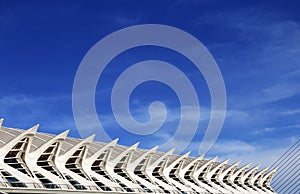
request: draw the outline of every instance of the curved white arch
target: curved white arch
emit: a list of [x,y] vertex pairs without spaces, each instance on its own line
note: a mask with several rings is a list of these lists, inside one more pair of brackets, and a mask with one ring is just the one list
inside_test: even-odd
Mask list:
[[193,174],[194,181],[195,179],[199,185],[204,188],[210,192],[214,193],[218,193],[219,191],[215,188],[211,187],[199,180],[199,177],[201,173],[205,173],[203,178],[210,184],[211,184],[211,181],[208,179],[207,178],[206,173],[209,172],[209,169],[214,161],[215,163],[217,159],[217,157],[215,157],[207,161],[202,165],[201,165],[199,161],[198,165],[199,165],[197,169]]
[[[158,167],[159,164],[163,162],[162,166],[160,167],[160,171],[162,171],[163,167],[165,164],[168,157],[174,153],[175,149],[172,149],[165,153],[153,162],[151,164],[150,161],[146,167],[146,172],[148,176],[152,181],[156,183],[162,188],[169,191],[176,190],[177,190],[173,185],[169,184],[167,184],[161,180],[158,179],[154,177],[152,173],[153,173],[154,169]],[[165,180],[165,177],[164,178]]]
[[[113,177],[120,182],[125,185],[127,189],[129,189],[133,191],[138,191],[143,190],[141,186],[134,181],[125,170],[126,170],[125,166],[129,163],[127,162],[130,161],[132,153],[132,151],[136,150],[139,144],[139,142],[138,142],[125,150],[119,154],[119,155],[114,158],[109,157],[107,162],[106,165],[107,172]],[[121,167],[125,174],[127,174],[129,178],[132,181],[130,181],[124,177],[115,172],[116,165],[121,162],[124,162]],[[125,157],[126,157],[125,161],[120,161]]]
[[[60,172],[62,172],[66,178],[66,175],[72,176],[71,177],[82,185],[84,186],[87,185],[91,186],[95,188],[99,188],[98,187],[95,182],[91,181],[91,179],[88,174],[87,174],[83,171],[84,175],[85,173],[86,178],[83,177],[67,168],[66,165],[66,164],[70,157],[72,157],[74,153],[82,147],[84,147],[84,150],[82,155],[81,156],[81,160],[84,161],[86,157],[88,149],[89,144],[92,142],[95,136],[96,135],[91,135],[93,136],[88,137],[72,147],[72,148],[62,155],[60,155],[57,157],[56,158],[55,163]],[[80,164],[81,166],[82,169],[82,164]]]
[[215,188],[216,188],[220,191],[222,191],[222,193],[227,193],[230,192],[226,189],[217,184],[212,180],[214,175],[215,176],[216,176],[215,178],[217,182],[223,185],[219,178],[219,176],[222,172],[224,164],[225,166],[229,161],[229,159],[227,159],[225,160],[217,165],[217,166],[213,168],[208,172],[206,177],[207,177],[208,181],[209,179],[212,185],[213,184]]
[[[32,144],[33,137],[38,129],[39,125],[36,125],[23,132],[10,141],[6,143],[3,147],[0,148],[0,168],[7,170],[7,171],[20,181],[23,182],[39,182],[37,178],[33,176],[33,175],[32,171],[28,167],[25,160],[29,152],[31,144]],[[24,158],[21,159],[24,160],[24,164],[27,172],[31,174],[31,176],[24,175],[23,173],[9,165],[4,162],[5,156],[11,151],[14,146],[24,138],[28,138],[28,140],[24,149]],[[33,185],[28,185],[28,187],[33,187]]]
[[[99,180],[101,182],[105,184],[105,186],[107,186],[111,188],[113,190],[115,190],[120,186],[112,180],[108,180],[108,179],[103,177],[103,175],[101,175],[92,170],[92,168],[91,168],[93,164],[100,156],[101,155],[106,152],[105,158],[103,159],[105,163],[106,161],[107,163],[107,158],[108,150],[112,147],[116,146],[118,139],[116,139],[108,143],[103,147],[101,148],[91,156],[87,158],[83,161],[83,168],[85,172]],[[102,169],[107,173],[106,169]]]
[[140,165],[143,160],[146,160],[143,164],[144,167],[143,172],[145,175],[146,176],[148,176],[145,171],[147,163],[149,162],[151,154],[156,152],[158,148],[158,146],[156,146],[144,153],[133,161],[129,161],[126,167],[126,170],[130,176],[144,185],[148,188],[152,190],[160,190],[160,188],[155,184],[149,182],[135,174],[134,171],[137,166]]
[[[33,171],[40,173],[46,177],[55,185],[55,184],[59,184],[62,189],[67,189],[68,187],[72,187],[72,185],[66,180],[62,177],[59,177],[53,174],[47,170],[37,165],[38,160],[41,155],[52,145],[55,143],[58,143],[57,147],[54,151],[54,158],[58,157],[60,151],[61,145],[67,136],[69,132],[69,130],[67,130],[49,140],[39,147],[34,151],[29,153],[26,158],[29,168]],[[51,161],[54,163],[55,165],[55,161]],[[58,172],[59,175],[62,172]],[[53,168],[56,168],[56,164],[55,167]],[[58,169],[55,170],[59,171]]]

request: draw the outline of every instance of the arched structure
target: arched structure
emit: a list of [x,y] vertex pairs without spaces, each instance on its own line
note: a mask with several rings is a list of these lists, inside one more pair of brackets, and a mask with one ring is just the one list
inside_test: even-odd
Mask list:
[[110,143],[94,142],[94,136],[83,139],[71,138],[67,137],[69,130],[57,135],[37,132],[38,125],[26,130],[9,128],[1,126],[4,119],[0,119],[0,193],[35,193],[48,194],[53,193],[57,194],[88,193],[171,193],[175,194],[186,193],[193,194],[216,193],[250,193],[275,194],[270,184],[276,170],[266,168],[259,171],[257,166],[249,170],[249,164],[239,168],[239,162],[229,165],[227,160],[218,163],[216,157],[208,160],[202,155],[196,158],[190,157],[189,152],[183,155],[175,155],[173,149],[165,153],[157,151],[158,146],[148,150],[138,149],[138,143],[128,147],[117,144],[118,138]]

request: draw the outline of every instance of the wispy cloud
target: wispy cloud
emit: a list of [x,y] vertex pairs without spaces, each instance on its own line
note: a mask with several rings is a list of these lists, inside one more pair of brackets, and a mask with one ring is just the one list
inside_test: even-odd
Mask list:
[[53,131],[60,132],[67,129],[71,129],[73,135],[77,134],[71,112],[68,112],[66,108],[66,103],[70,100],[67,96],[63,95],[51,96],[39,96],[33,97],[20,94],[14,94],[16,95],[5,96],[0,98],[0,103],[1,113],[0,117],[5,119],[4,125],[10,127],[16,127],[25,128],[40,123],[40,130]]
[[125,13],[112,12],[114,13],[105,13],[101,15],[101,17],[104,21],[108,21],[112,24],[123,27],[127,26],[136,25],[141,22],[141,15],[132,15],[128,13],[124,14]]
[[[285,83],[281,83],[277,84],[277,83],[271,86],[263,88],[258,88],[256,92],[250,94],[249,93],[247,98],[242,98],[242,96],[239,96],[238,98],[242,99],[241,100],[239,104],[240,108],[250,108],[254,106],[259,106],[266,103],[270,103],[289,98],[300,94],[300,90],[296,89],[300,87],[300,83],[296,83],[286,82]],[[238,97],[233,98],[236,99]]]
[[296,124],[296,125],[279,126],[270,127],[266,127],[261,130],[256,130],[252,133],[257,134],[268,133],[273,132],[277,132],[286,130],[295,129],[300,129],[300,124]]
[[116,15],[112,18],[114,19],[116,23],[123,25],[134,25],[138,24],[138,23],[140,20],[140,18],[136,16],[137,17],[132,17],[121,15]]
[[246,165],[244,164],[251,162],[252,166],[260,164],[264,167],[269,166],[276,162],[276,161],[296,140],[292,137],[283,139],[279,140],[286,143],[278,142],[278,138],[270,139],[265,139],[265,142],[253,142],[249,143],[241,140],[231,139],[219,140],[209,152],[209,156],[213,157],[214,156],[220,156],[219,159],[222,160],[229,158],[231,159],[231,163],[238,161],[241,161],[241,165]]
[[298,109],[291,109],[281,112],[282,115],[291,115],[300,113],[300,108],[296,108]]
[[211,151],[212,152],[218,154],[216,155],[220,154],[224,155],[225,154],[235,153],[250,152],[255,151],[255,146],[251,145],[248,143],[240,140],[232,139],[230,140],[222,140],[217,142],[213,147]]
[[[239,109],[242,108],[247,108],[288,98],[299,95],[299,70],[300,50],[299,46],[300,38],[300,23],[287,19],[276,18],[273,13],[264,11],[264,7],[260,5],[256,5],[245,8],[241,8],[237,10],[224,10],[220,12],[211,12],[204,14],[200,17],[193,20],[193,24],[201,28],[208,25],[217,28],[220,36],[229,33],[233,38],[215,42],[208,45],[209,49],[214,53],[222,53],[217,59],[221,68],[224,72],[225,76],[225,82],[228,90],[229,106]],[[230,94],[231,87],[234,87],[235,91]],[[246,90],[243,86],[248,86]]]

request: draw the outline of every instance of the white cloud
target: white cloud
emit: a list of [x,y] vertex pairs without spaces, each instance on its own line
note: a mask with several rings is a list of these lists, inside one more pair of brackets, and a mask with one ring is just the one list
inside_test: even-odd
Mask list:
[[71,129],[75,130],[74,121],[71,112],[67,115],[62,105],[64,105],[69,100],[67,96],[63,95],[51,96],[44,96],[32,97],[20,94],[15,95],[5,96],[0,98],[0,107],[1,111],[0,114],[0,118],[3,118],[7,121],[3,123],[6,127],[6,123],[11,123],[14,125],[9,127],[16,127],[25,128],[29,125],[41,124],[40,129],[50,129],[62,131],[62,130]]
[[[224,11],[216,13],[212,12],[207,13],[198,18],[193,21],[194,25],[200,26],[205,25],[211,25],[219,28],[228,30],[234,38],[221,42],[211,43],[208,47],[212,49],[215,53],[222,53],[219,62],[220,67],[224,66],[224,71],[229,70],[231,74],[226,74],[227,84],[232,82],[232,85],[226,85],[230,92],[230,87],[238,86],[238,90],[234,91],[232,97],[228,93],[229,105],[236,107],[238,109],[243,108],[247,108],[292,97],[300,94],[299,75],[300,68],[299,63],[300,49],[299,45],[300,39],[300,26],[298,22],[276,18],[274,18],[274,13],[266,12],[262,13],[263,7],[256,5],[252,7],[243,8],[233,11]],[[227,51],[231,52],[234,49],[234,54],[230,53],[224,58],[222,58]],[[248,90],[241,87],[243,84]]]
[[110,21],[108,22],[113,23],[122,26],[127,26],[134,25],[138,24],[141,20],[141,17],[136,15],[127,15],[121,14],[114,12],[112,13],[106,14],[102,14],[101,17],[104,21]]
[[296,109],[292,109],[284,111],[281,112],[282,115],[290,115],[300,113],[300,108]]
[[300,129],[300,125],[298,124],[294,125],[292,125],[278,126],[266,127],[262,129],[253,131],[253,134],[260,134],[264,133],[277,132],[281,131],[286,130],[286,131],[292,129]]
[[265,130],[263,131],[267,131],[267,132],[276,130],[276,127],[267,127],[263,129]]
[[266,149],[252,151],[248,151],[236,153],[234,152],[222,155],[220,155],[219,160],[224,160],[230,158],[231,163],[233,163],[237,161],[241,161],[240,165],[244,165],[251,162],[252,166],[259,165],[261,165],[261,169],[265,167],[270,166],[277,161],[282,154],[289,148],[287,147],[284,148]]
[[220,141],[216,142],[211,150],[211,152],[213,152],[217,154],[219,153],[226,154],[233,153],[250,152],[255,151],[255,147],[254,146],[240,140],[238,140],[232,139],[234,140],[230,140]]
[[261,141],[250,143],[244,141],[233,139],[222,140],[217,142],[214,146],[209,152],[209,156],[213,157],[214,156],[219,156],[219,160],[224,160],[230,158],[232,163],[237,161],[241,161],[241,165],[245,165],[247,163],[251,162],[252,166],[260,164],[264,167],[270,166],[278,160],[284,152],[286,152],[289,148],[297,139],[290,137],[291,138],[279,139],[275,138],[270,140]]
[[281,84],[276,84],[270,87],[263,89],[261,95],[261,101],[256,103],[260,103],[269,102],[275,101],[286,98],[291,97],[295,95],[300,93],[300,90],[295,90],[295,88],[300,88],[300,84],[298,83],[279,83]]

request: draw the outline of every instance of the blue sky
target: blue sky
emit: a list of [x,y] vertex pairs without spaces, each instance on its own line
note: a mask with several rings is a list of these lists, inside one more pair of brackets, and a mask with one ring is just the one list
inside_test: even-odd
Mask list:
[[[230,157],[243,163],[250,161],[254,164],[261,163],[265,165],[271,164],[285,150],[300,137],[300,24],[300,4],[296,1],[222,1],[119,1],[8,1],[0,0],[0,64],[1,70],[0,117],[5,118],[4,126],[27,128],[39,123],[41,132],[59,133],[67,129],[71,129],[70,136],[79,137],[73,117],[72,108],[72,88],[75,75],[81,61],[90,48],[100,40],[111,33],[126,27],[139,24],[160,24],[169,25],[183,30],[193,35],[205,45],[216,60],[224,79],[227,95],[227,112],[222,131],[214,147],[207,153],[207,157],[220,156],[220,160]],[[193,157],[197,155],[203,131],[208,125],[210,109],[210,94],[204,79],[190,62],[179,54],[164,48],[149,46],[129,50],[116,57],[106,68],[97,86],[96,99],[97,112],[104,128],[111,138],[120,138],[119,144],[132,145],[137,141],[141,141],[140,147],[149,148],[166,141],[174,133],[173,129],[178,125],[180,113],[178,97],[169,87],[158,82],[147,82],[137,87],[132,94],[130,101],[130,108],[136,120],[143,122],[149,119],[147,108],[152,101],[161,100],[168,108],[167,121],[157,133],[147,136],[142,136],[131,134],[120,128],[112,113],[110,99],[113,84],[121,73],[132,64],[145,60],[153,59],[165,61],[175,65],[187,75],[196,89],[201,107],[201,116],[198,130],[192,142],[186,150],[191,150]],[[177,146],[185,143],[178,140]]]

